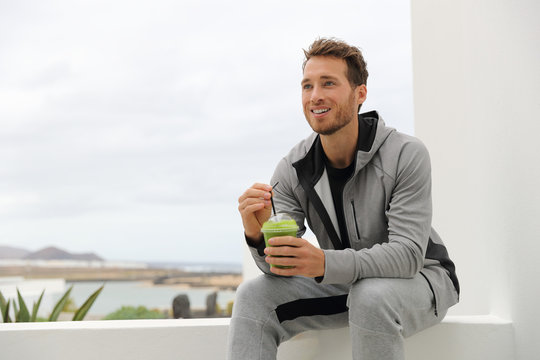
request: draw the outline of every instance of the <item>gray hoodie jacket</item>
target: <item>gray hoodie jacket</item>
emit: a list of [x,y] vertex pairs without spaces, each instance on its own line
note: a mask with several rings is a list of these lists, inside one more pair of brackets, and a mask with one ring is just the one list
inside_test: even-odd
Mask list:
[[[321,284],[351,284],[363,278],[382,277],[411,278],[420,272],[427,280],[435,296],[435,310],[446,309],[458,301],[459,285],[454,266],[441,239],[431,226],[432,211],[431,196],[431,169],[428,151],[418,139],[398,132],[388,127],[375,111],[359,115],[359,136],[355,168],[352,176],[345,185],[343,192],[344,215],[351,248],[344,248],[340,240],[340,233],[327,173],[325,168],[323,150],[319,136],[315,133],[299,143],[279,162],[270,183],[280,182],[274,190],[274,201],[277,212],[286,212],[295,219],[300,228],[298,236],[302,236],[306,230],[305,221],[313,232],[325,254],[325,276],[314,279]],[[264,272],[270,274],[269,266],[264,260],[264,241],[259,248],[250,248],[258,267]]]

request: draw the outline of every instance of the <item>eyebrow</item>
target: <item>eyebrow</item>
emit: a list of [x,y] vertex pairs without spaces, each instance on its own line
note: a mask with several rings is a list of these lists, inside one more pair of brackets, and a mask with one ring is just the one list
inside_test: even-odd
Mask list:
[[[323,75],[319,78],[322,79],[327,80],[325,79],[337,80],[337,77],[336,77],[329,75]],[[301,84],[303,84],[307,82],[312,81],[308,78],[304,78],[301,82]]]

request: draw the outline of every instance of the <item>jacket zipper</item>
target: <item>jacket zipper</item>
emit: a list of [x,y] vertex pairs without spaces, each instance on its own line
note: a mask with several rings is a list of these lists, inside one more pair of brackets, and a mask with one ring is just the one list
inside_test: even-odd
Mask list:
[[356,212],[354,204],[354,200],[351,200],[351,204],[353,212],[354,222],[356,231],[357,239],[360,240],[360,235],[357,222]]

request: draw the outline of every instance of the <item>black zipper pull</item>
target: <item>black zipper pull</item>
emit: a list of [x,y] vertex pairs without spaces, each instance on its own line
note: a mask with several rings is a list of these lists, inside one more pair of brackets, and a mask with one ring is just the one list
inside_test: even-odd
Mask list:
[[351,200],[351,204],[353,212],[354,222],[356,231],[357,239],[360,240],[360,235],[357,222],[356,212],[354,204],[354,200]]

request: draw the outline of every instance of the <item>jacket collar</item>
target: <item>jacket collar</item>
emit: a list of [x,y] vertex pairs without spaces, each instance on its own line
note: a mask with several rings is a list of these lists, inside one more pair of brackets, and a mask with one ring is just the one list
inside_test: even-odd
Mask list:
[[[373,145],[376,138],[379,119],[379,115],[375,110],[369,112],[357,115],[359,124],[358,129],[357,154],[357,160],[356,169],[362,168],[371,158],[373,154]],[[293,163],[298,175],[299,179],[303,179],[306,185],[313,186],[318,182],[323,173],[325,168],[324,157],[324,152],[319,134],[317,135],[310,149],[303,158]]]

